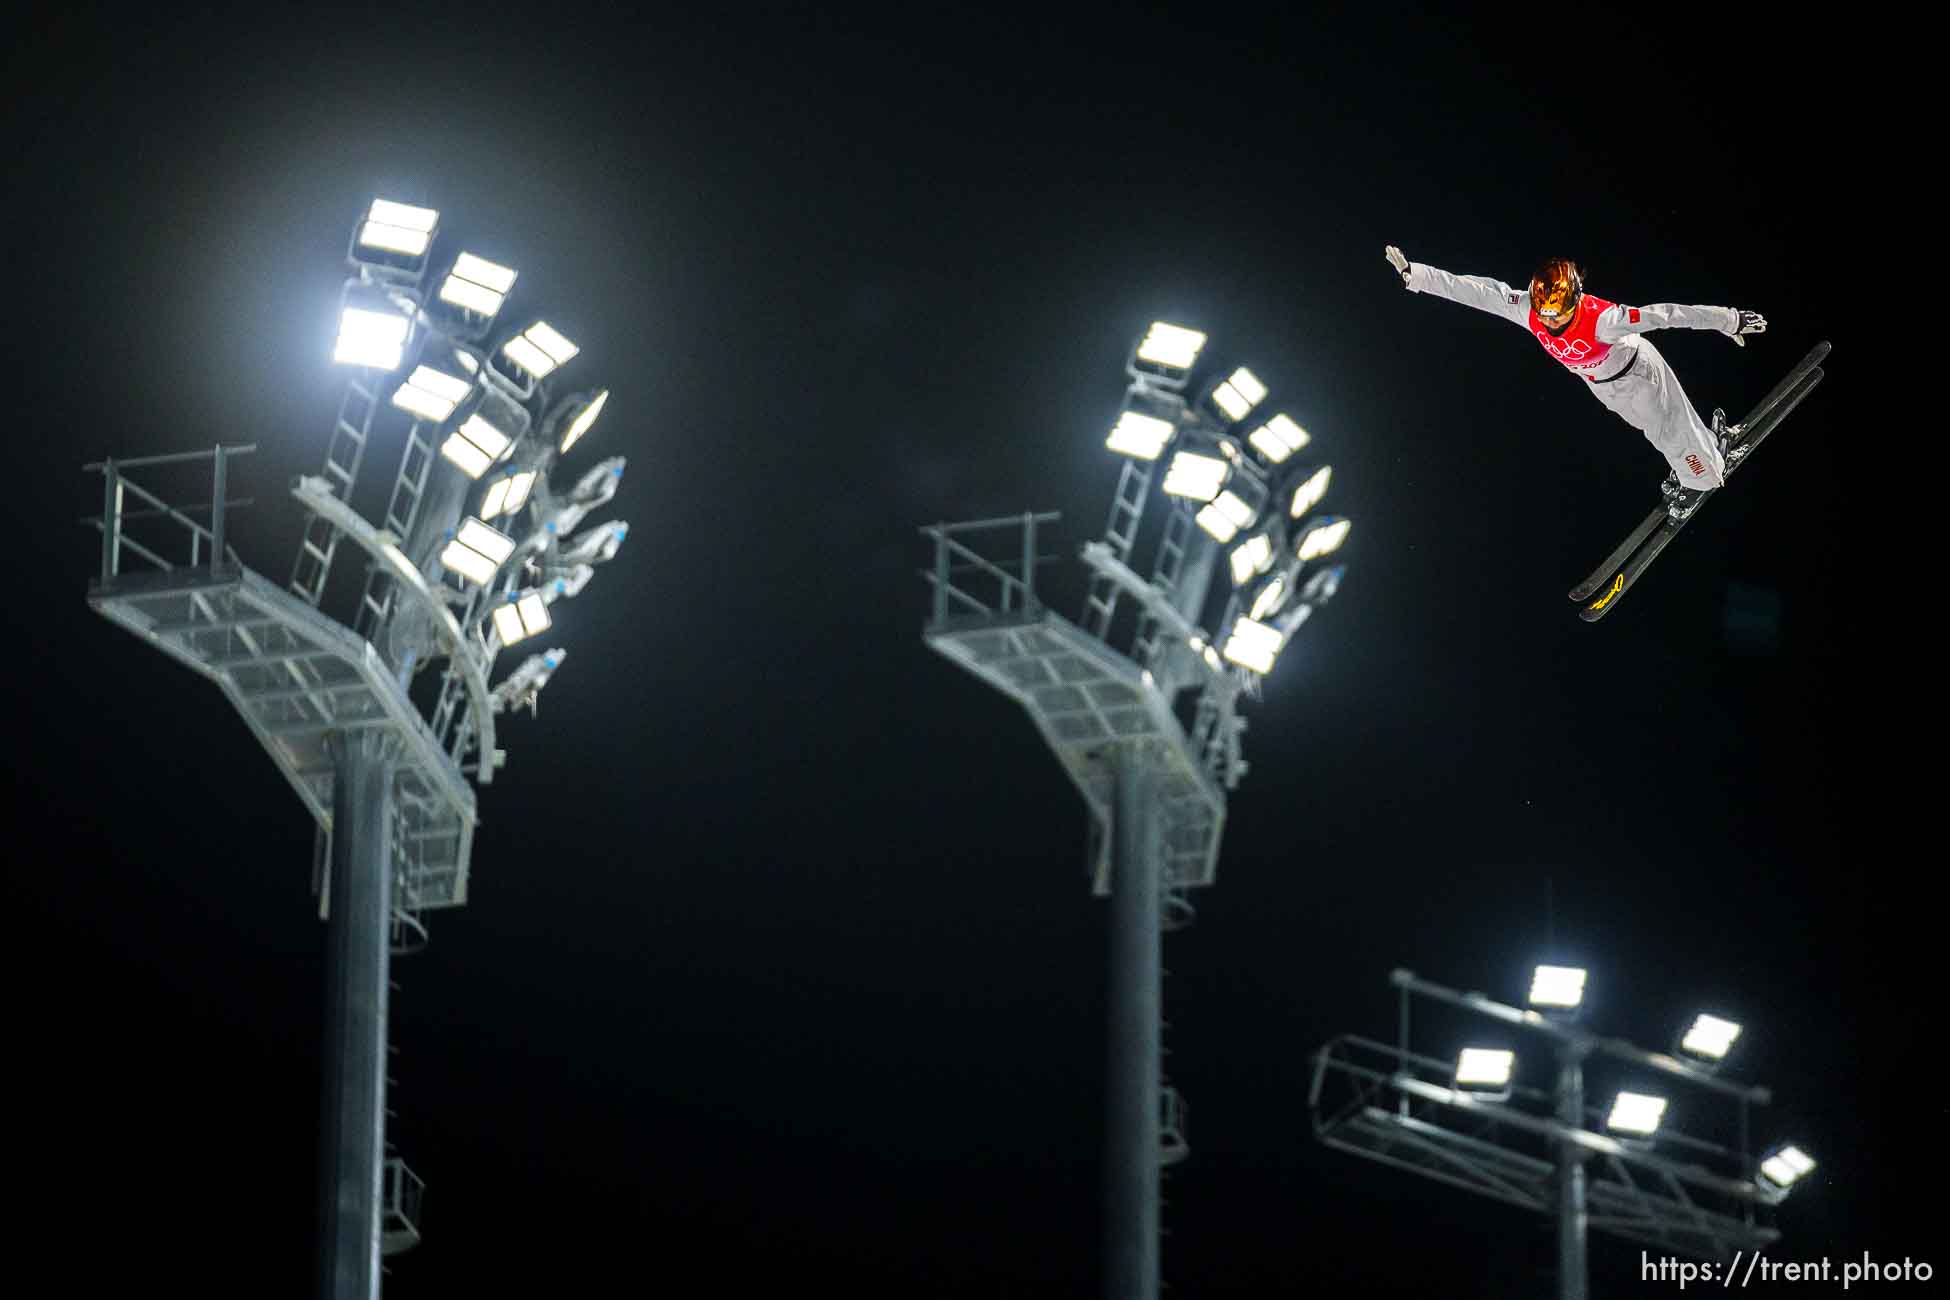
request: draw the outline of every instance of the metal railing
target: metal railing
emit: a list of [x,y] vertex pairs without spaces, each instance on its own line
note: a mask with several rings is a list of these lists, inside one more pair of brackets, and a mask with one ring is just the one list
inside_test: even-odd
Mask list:
[[[125,552],[141,558],[163,572],[180,567],[151,546],[129,536],[129,525],[144,520],[169,519],[189,533],[188,568],[225,562],[242,563],[226,537],[226,510],[254,505],[252,498],[226,500],[228,462],[231,457],[256,451],[256,444],[218,445],[213,450],[98,462],[83,465],[84,472],[99,472],[105,481],[102,516],[82,518],[81,525],[97,528],[103,535],[101,581],[108,584],[121,575]],[[213,461],[212,495],[208,502],[176,507],[127,476],[130,469],[203,461]],[[127,508],[130,496],[149,508],[138,510]],[[208,526],[192,516],[208,513]]]
[[[939,625],[958,612],[980,617],[994,617],[1013,614],[1034,615],[1043,609],[1035,594],[1036,567],[1054,558],[1040,556],[1037,552],[1038,527],[1061,519],[1060,513],[1046,512],[923,527],[920,532],[935,542],[933,568],[920,574],[933,588],[932,621]],[[957,539],[958,535],[1021,528],[1021,545],[1016,559],[1021,565],[1020,577]],[[957,584],[957,577],[977,573],[995,584],[991,604]]]

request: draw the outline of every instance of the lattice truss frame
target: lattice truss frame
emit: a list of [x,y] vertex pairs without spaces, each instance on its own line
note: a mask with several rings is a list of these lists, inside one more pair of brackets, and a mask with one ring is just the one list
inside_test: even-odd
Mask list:
[[1773,1200],[1749,1179],[1728,1177],[1705,1162],[1731,1155],[1713,1144],[1662,1131],[1659,1149],[1602,1135],[1603,1111],[1586,1106],[1586,1128],[1574,1130],[1528,1110],[1551,1114],[1552,1098],[1541,1090],[1516,1086],[1507,1101],[1490,1101],[1451,1086],[1454,1064],[1356,1035],[1340,1035],[1316,1053],[1308,1097],[1313,1133],[1324,1145],[1547,1216],[1556,1212],[1556,1143],[1570,1139],[1583,1151],[1589,1228],[1666,1252],[1726,1262],[1738,1251],[1761,1250],[1779,1239],[1780,1233],[1756,1214]]

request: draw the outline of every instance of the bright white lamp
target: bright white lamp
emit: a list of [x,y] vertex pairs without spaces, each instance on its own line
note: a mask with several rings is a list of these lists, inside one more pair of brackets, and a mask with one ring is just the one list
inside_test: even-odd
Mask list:
[[446,567],[480,586],[486,586],[515,549],[515,540],[477,519],[471,517],[464,520],[441,554],[441,562]]

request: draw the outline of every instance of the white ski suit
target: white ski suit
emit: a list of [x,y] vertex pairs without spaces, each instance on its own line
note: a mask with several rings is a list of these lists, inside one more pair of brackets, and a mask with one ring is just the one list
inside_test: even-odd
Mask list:
[[1733,337],[1741,327],[1738,309],[1659,303],[1634,308],[1585,295],[1574,325],[1555,337],[1531,313],[1528,293],[1487,277],[1458,276],[1427,265],[1410,262],[1406,285],[1412,292],[1426,292],[1500,316],[1529,330],[1554,358],[1585,379],[1599,401],[1644,435],[1666,460],[1682,487],[1698,490],[1717,488],[1724,482],[1725,464],[1716,437],[1695,411],[1666,360],[1641,332],[1661,328],[1712,329]]

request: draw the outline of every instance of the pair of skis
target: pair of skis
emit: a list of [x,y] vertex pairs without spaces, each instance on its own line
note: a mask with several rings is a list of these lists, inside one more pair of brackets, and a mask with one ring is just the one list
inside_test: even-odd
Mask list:
[[[1610,612],[1705,503],[1703,498],[1684,519],[1674,519],[1662,501],[1586,579],[1568,593],[1569,599],[1582,605],[1579,616],[1585,622],[1596,622]],[[1819,366],[1830,350],[1829,342],[1818,342],[1794,369],[1749,412],[1742,424],[1741,440],[1729,449],[1724,475],[1728,481],[1775,428],[1819,383],[1825,374]]]

